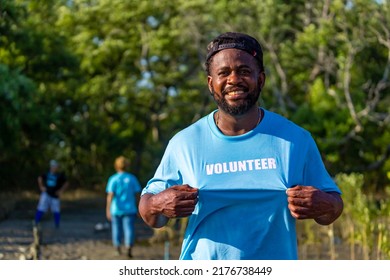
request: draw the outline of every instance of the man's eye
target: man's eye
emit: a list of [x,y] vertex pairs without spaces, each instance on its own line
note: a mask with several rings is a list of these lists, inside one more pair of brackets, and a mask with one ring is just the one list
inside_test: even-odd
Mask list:
[[228,72],[226,71],[222,71],[218,72],[218,75],[221,76],[227,76],[228,74]]
[[245,75],[249,75],[250,73],[250,71],[245,69],[241,70],[240,69],[240,74]]

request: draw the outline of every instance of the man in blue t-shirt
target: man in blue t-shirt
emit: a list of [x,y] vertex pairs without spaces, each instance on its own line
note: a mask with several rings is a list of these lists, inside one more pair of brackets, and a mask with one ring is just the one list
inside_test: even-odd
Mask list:
[[245,34],[228,32],[217,37],[208,46],[206,65],[210,92],[218,106],[216,110],[174,136],[169,143],[159,166],[154,176],[143,190],[139,206],[140,213],[147,224],[153,227],[160,227],[166,224],[169,218],[190,217],[184,238],[180,259],[297,259],[297,245],[295,225],[295,219],[313,219],[321,225],[327,225],[335,221],[341,214],[343,207],[340,191],[326,171],[317,147],[309,132],[281,116],[256,105],[265,81],[265,77],[261,46],[255,39]]
[[121,156],[115,159],[114,167],[117,173],[111,176],[108,181],[106,189],[107,196],[106,213],[107,219],[111,221],[112,229],[112,242],[119,255],[121,252],[122,235],[123,237],[128,257],[132,257],[132,248],[135,238],[135,233],[134,226],[136,215],[138,211],[137,206],[137,194],[141,192],[141,188],[137,178],[132,174],[125,171],[129,165],[129,161],[125,157]]

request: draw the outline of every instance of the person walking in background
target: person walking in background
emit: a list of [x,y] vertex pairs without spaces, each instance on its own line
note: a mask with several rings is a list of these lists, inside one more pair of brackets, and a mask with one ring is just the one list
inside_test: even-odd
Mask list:
[[117,173],[111,176],[108,181],[106,189],[107,196],[106,211],[107,220],[111,221],[112,233],[112,239],[113,245],[117,251],[118,254],[121,254],[121,250],[122,236],[127,253],[127,257],[132,258],[132,246],[134,245],[135,235],[134,225],[137,212],[137,196],[141,191],[141,187],[137,178],[132,174],[126,171],[130,164],[128,160],[125,157],[121,156],[115,159],[114,167]]
[[51,160],[49,164],[49,171],[43,174],[38,177],[38,182],[39,188],[41,192],[40,197],[35,216],[35,224],[38,225],[42,219],[42,218],[49,208],[54,216],[55,227],[59,229],[60,223],[60,196],[65,190],[68,186],[68,182],[64,173],[60,172],[59,163],[55,160]]
[[206,61],[207,84],[218,108],[200,120],[178,133],[170,140],[160,164],[154,176],[143,190],[139,206],[140,214],[148,225],[155,227],[163,227],[170,218],[190,217],[182,246],[180,259],[298,259],[295,223],[295,219],[314,219],[318,224],[327,225],[335,221],[342,213],[343,205],[340,191],[326,170],[315,142],[309,132],[283,117],[256,105],[266,80],[263,62],[263,55],[261,47],[257,40],[247,34],[228,32],[217,37],[208,45]]

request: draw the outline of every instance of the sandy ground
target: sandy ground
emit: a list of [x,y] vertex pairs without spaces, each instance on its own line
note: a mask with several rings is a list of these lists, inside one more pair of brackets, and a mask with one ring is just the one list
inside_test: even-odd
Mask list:
[[[104,197],[96,197],[79,199],[62,200],[62,216],[61,227],[55,230],[53,219],[51,214],[47,213],[42,223],[42,244],[39,250],[39,259],[50,260],[115,260],[128,259],[126,255],[118,255],[112,246],[110,228],[106,228],[102,230],[95,230],[96,225],[106,223],[105,216],[105,202]],[[31,259],[32,255],[31,250],[33,241],[32,223],[35,211],[37,201],[34,199],[24,199],[17,203],[15,209],[9,214],[7,219],[0,221],[0,259],[11,260],[18,260]],[[153,234],[153,230],[146,226],[139,217],[136,222],[136,243],[133,249],[133,259],[139,260],[152,259],[150,260],[174,259],[178,259],[180,247],[169,244],[169,251],[166,243],[152,244],[148,241]]]

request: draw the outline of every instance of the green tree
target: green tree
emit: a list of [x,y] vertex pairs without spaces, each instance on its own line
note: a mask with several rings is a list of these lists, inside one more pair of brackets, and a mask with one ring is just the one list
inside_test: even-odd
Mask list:
[[246,32],[258,38],[263,45],[267,79],[262,95],[264,107],[285,115],[311,131],[326,159],[326,164],[332,174],[355,171],[365,173],[366,186],[383,189],[389,178],[389,68],[389,3],[370,0],[352,1],[258,1],[250,0],[238,1],[212,0],[139,1],[99,0],[48,1],[2,0],[0,59],[6,70],[17,81],[16,74],[26,78],[34,89],[34,104],[41,115],[39,119],[46,139],[36,138],[43,148],[39,160],[41,165],[50,157],[56,156],[63,160],[72,177],[82,185],[104,180],[112,170],[112,162],[115,156],[124,153],[133,159],[134,170],[144,183],[152,174],[170,137],[179,130],[200,118],[215,107],[208,92],[204,70],[205,47],[209,40],[219,33],[232,30]]
[[[61,103],[64,99],[63,95],[68,95],[69,87],[64,85],[69,81],[70,68],[74,67],[75,61],[64,45],[64,39],[52,28],[51,24],[55,18],[56,1],[12,1],[2,0],[0,7],[0,73],[1,126],[0,147],[4,151],[0,160],[3,184],[7,187],[10,183],[31,186],[31,181],[35,182],[36,175],[39,171],[39,167],[46,167],[49,158],[56,154],[49,154],[47,147],[51,145],[53,138],[51,130],[55,125],[58,114],[61,109]],[[22,169],[24,176],[18,176]]]

